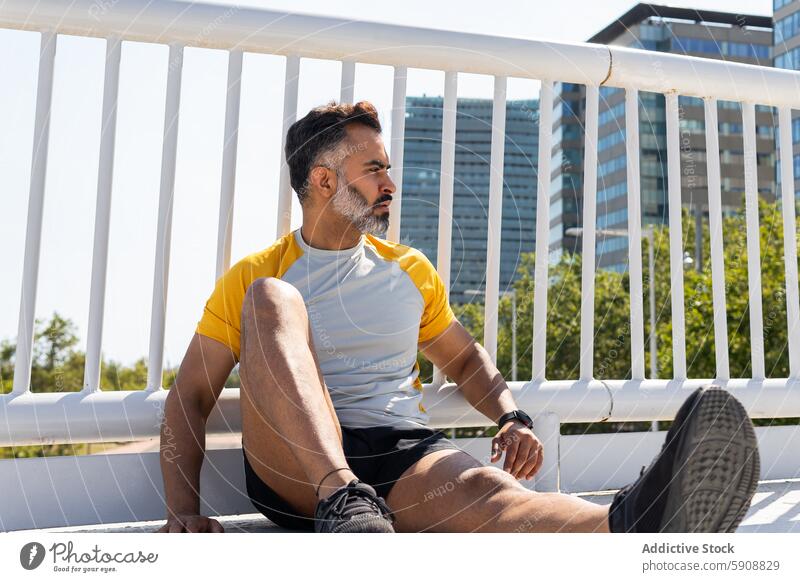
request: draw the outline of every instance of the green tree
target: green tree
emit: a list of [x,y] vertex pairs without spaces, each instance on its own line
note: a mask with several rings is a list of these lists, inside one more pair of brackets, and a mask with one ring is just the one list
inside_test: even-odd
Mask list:
[[[779,204],[760,200],[759,204],[760,258],[766,372],[768,377],[788,377],[787,333],[782,214]],[[564,254],[549,269],[546,374],[551,381],[578,378],[580,358],[581,254]],[[629,274],[600,269],[595,273],[594,348],[593,377],[600,379],[631,378],[630,282]],[[748,271],[745,215],[741,213],[723,219],[723,231],[729,360],[731,377],[751,377]],[[683,269],[687,375],[696,378],[713,378],[716,374],[709,226],[704,224],[702,262]],[[654,233],[656,322],[658,377],[669,378],[673,373],[671,288],[668,226],[659,226]],[[518,279],[513,283],[517,296],[518,379],[531,378],[535,256],[529,253],[522,255]],[[497,365],[506,378],[511,377],[511,300],[504,296],[499,303]],[[457,318],[479,342],[483,340],[484,305],[480,303],[453,305]],[[642,246],[645,361],[649,363],[649,307],[648,252],[646,238]],[[682,220],[682,250],[695,257],[695,221],[684,209]],[[420,356],[421,376],[427,381],[431,375],[431,366]]]

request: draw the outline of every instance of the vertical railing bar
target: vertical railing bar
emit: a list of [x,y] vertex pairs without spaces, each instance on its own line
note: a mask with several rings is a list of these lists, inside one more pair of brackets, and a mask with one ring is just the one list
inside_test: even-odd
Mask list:
[[[451,263],[451,248],[455,158],[458,74],[455,70],[445,72],[441,145],[440,180],[437,256],[437,271],[449,296]],[[445,379],[441,370],[434,366],[433,382],[438,385],[442,384]]]
[[349,60],[343,60],[341,64],[342,67],[341,72],[340,99],[340,103],[353,103],[354,99],[354,95],[355,73],[356,65],[355,61]]
[[99,157],[92,268],[86,356],[85,361],[83,391],[94,392],[100,390],[101,359],[108,258],[116,125],[121,53],[122,39],[116,35],[107,39]]
[[38,280],[47,164],[54,70],[57,36],[54,31],[41,31],[40,54],[34,128],[34,134],[29,195],[19,319],[12,394],[19,394],[29,392],[30,388],[36,301]]
[[671,290],[673,360],[673,379],[686,379],[686,372],[684,296],[682,238],[681,157],[679,137],[679,117],[678,94],[669,93],[665,95],[666,100],[668,179],[669,235]]
[[552,153],[552,117],[554,85],[552,81],[543,79],[541,83],[539,111],[539,141],[537,175],[537,199],[534,286],[532,368],[532,381],[545,381],[546,369],[547,310],[550,220],[550,164]]
[[631,366],[632,379],[637,380],[644,379],[645,373],[643,296],[641,239],[642,241],[640,187],[638,90],[632,86],[625,89],[625,131],[627,170],[628,227],[629,249],[630,312],[631,330]]
[[748,263],[748,286],[749,294],[752,377],[758,380],[765,377],[761,278],[760,257],[760,239],[758,205],[757,165],[755,107],[753,103],[742,103],[744,146],[745,196],[747,251]]
[[797,240],[796,228],[795,189],[793,162],[792,125],[791,107],[782,107],[779,111],[779,128],[781,171],[781,191],[784,237],[784,247],[788,337],[788,346],[790,377],[795,378],[800,377],[800,296],[798,289]]
[[504,154],[506,111],[506,76],[496,76],[494,80],[494,91],[492,121],[490,165],[486,271],[484,343],[484,347],[491,357],[493,362],[497,361],[498,305],[502,218]]
[[407,67],[395,67],[393,79],[393,93],[390,159],[391,167],[390,176],[396,187],[390,206],[389,227],[387,233],[387,240],[394,242],[400,242],[400,232],[402,197],[405,125],[406,101]]
[[580,380],[591,380],[593,376],[595,267],[596,260],[596,204],[597,182],[597,146],[599,103],[599,87],[594,85],[586,85],[586,94],[584,159],[583,172],[583,207],[582,252],[581,305],[580,351]]
[[283,123],[281,149],[281,164],[279,174],[279,191],[276,238],[280,238],[288,233],[291,227],[292,193],[289,170],[285,154],[286,135],[290,127],[297,120],[297,113],[299,82],[300,57],[296,55],[290,55],[286,57],[283,112]]
[[720,155],[719,146],[717,100],[712,97],[704,100],[707,161],[709,217],[711,266],[712,270],[712,287],[714,318],[716,373],[718,379],[725,380],[730,379],[728,345],[725,270],[724,266],[722,216]]
[[224,135],[218,225],[217,256],[215,279],[220,277],[230,268],[231,256],[233,220],[239,123],[240,110],[241,82],[243,63],[243,54],[241,50],[236,49],[229,52]]
[[173,206],[179,120],[180,96],[183,59],[183,45],[172,42],[169,46],[169,56],[162,151],[161,173],[153,289],[147,390],[157,390],[162,389],[163,359],[165,326],[168,286]]

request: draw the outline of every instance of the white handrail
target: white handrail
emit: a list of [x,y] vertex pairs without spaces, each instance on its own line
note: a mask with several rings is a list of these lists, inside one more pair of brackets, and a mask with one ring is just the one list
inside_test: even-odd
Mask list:
[[800,106],[800,73],[718,60],[586,43],[567,43],[495,36],[259,9],[169,0],[119,0],[106,4],[91,0],[72,0],[67,3],[57,0],[5,0],[0,15],[0,27],[38,31],[50,29],[58,33],[104,38],[115,34],[124,39],[161,43],[176,42],[188,46],[338,60],[354,60],[365,63],[539,79],[556,79],[564,82],[622,87],[633,86],[645,91],[742,101],[778,106]]
[[[159,436],[167,390],[109,391],[0,395],[0,446],[17,446],[39,444],[136,441]],[[557,415],[562,423],[672,420],[680,406],[694,388],[714,380],[708,379],[680,380],[616,380],[521,382],[508,382],[518,406],[527,410]],[[774,418],[779,411],[782,417],[800,417],[800,379],[732,379],[719,383],[740,399],[752,418]],[[440,387],[431,384],[424,387],[424,401],[430,416],[430,426],[439,428],[489,426],[492,422],[469,404],[455,384],[448,383]],[[239,388],[225,388],[222,392],[207,423],[206,434],[229,434],[241,431]]]

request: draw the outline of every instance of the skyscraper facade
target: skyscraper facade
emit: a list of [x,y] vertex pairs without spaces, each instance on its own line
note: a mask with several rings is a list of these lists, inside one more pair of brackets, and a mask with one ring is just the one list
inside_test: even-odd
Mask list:
[[[772,19],[766,17],[639,4],[592,38],[590,42],[769,66],[772,61]],[[554,114],[555,131],[551,193],[553,199],[551,243],[553,249],[580,250],[579,239],[566,234],[568,228],[582,225],[583,189],[582,178],[585,90],[581,85],[561,84]],[[598,145],[597,228],[625,230],[628,218],[626,172],[624,90],[603,86],[600,91]],[[643,224],[668,222],[665,97],[659,94],[640,92],[640,163]],[[680,96],[679,101],[682,203],[701,223],[708,214],[706,168],[704,108],[702,99]],[[743,210],[744,183],[742,121],[741,107],[736,102],[720,101],[718,107],[723,213],[734,213]],[[771,108],[756,106],[758,185],[759,193],[767,199],[775,199],[775,163],[774,116]],[[627,236],[597,238],[597,267],[623,271],[627,264]]]
[[[475,297],[466,291],[485,292],[492,117],[492,99],[457,99],[454,192],[451,247],[450,298],[453,303],[474,301]],[[443,97],[411,96],[406,99],[405,137],[401,221],[401,241],[423,251],[436,266],[437,260]],[[534,251],[535,231],[538,137],[538,100],[511,100],[507,102],[504,164],[500,272],[500,291],[507,289],[517,276],[521,253]]]
[[[774,40],[773,55],[775,67],[787,69],[800,70],[800,0],[773,0]],[[800,196],[800,118],[793,115],[792,130],[792,139],[794,146],[793,164],[794,170],[796,196]],[[776,174],[778,181],[780,176]]]

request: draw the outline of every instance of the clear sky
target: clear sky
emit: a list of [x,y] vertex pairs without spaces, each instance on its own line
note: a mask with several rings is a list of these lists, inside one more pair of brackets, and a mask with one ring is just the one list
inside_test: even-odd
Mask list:
[[[123,47],[116,146],[103,357],[129,363],[148,352],[167,59],[167,46],[127,43]],[[36,317],[46,318],[56,311],[74,321],[85,349],[90,284],[105,47],[103,40],[61,36],[58,42]],[[214,281],[227,58],[222,51],[187,49],[185,53],[174,209],[165,356],[166,366],[179,364]],[[631,0],[559,0],[516,0],[503,2],[410,0],[365,3],[361,0],[250,0],[239,5],[472,32],[565,41],[584,41],[635,5]],[[0,339],[15,339],[17,331],[30,171],[39,40],[38,34],[0,29],[0,245],[5,255],[0,273]],[[268,246],[275,238],[284,58],[249,54],[244,60],[232,261]],[[302,61],[298,113],[338,96],[340,66],[332,61]],[[368,99],[378,106],[388,136],[392,78],[390,67],[357,66],[355,99]],[[771,15],[771,0],[698,0],[671,2],[678,6],[762,15]],[[408,94],[442,94],[443,73],[414,70],[409,73]],[[489,76],[459,75],[459,97],[492,97],[492,85]],[[509,99],[535,97],[539,88],[534,81],[510,80]],[[294,203],[293,227],[300,225],[299,207]]]

